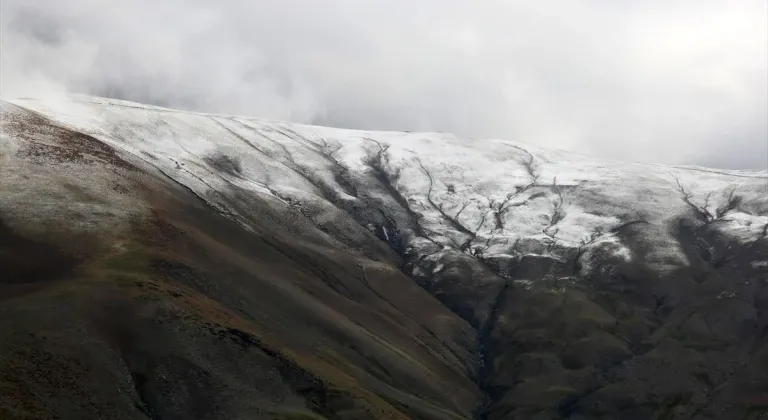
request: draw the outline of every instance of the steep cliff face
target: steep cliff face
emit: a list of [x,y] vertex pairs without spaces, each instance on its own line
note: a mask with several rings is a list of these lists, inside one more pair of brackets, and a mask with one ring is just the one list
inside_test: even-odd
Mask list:
[[463,139],[436,133],[361,132],[228,116],[198,114],[93,97],[71,97],[45,101],[29,99],[1,103],[0,159],[0,418],[304,418],[543,419],[640,418],[758,418],[768,401],[768,174],[604,161],[509,141]]

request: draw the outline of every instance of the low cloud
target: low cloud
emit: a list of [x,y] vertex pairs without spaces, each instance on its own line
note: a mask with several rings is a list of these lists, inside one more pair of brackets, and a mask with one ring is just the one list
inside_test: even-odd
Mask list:
[[562,0],[548,2],[427,0],[418,2],[372,0],[363,2],[353,0],[209,1],[4,0],[0,56],[0,92],[4,97],[49,95],[69,90],[201,111],[241,114],[353,128],[442,131],[472,137],[499,137],[620,159],[762,169],[768,165],[768,15],[765,0],[603,2],[600,6]]

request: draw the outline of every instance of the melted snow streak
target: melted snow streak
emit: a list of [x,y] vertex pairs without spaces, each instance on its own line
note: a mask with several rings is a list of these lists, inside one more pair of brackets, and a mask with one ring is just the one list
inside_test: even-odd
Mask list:
[[334,239],[354,248],[354,240],[344,236],[343,226],[330,233],[322,228],[332,223],[359,223],[398,253],[434,263],[428,266],[440,271],[442,256],[459,253],[489,263],[504,278],[503,261],[545,257],[559,264],[571,264],[581,273],[590,271],[597,256],[629,261],[638,256],[636,242],[644,244],[642,257],[648,266],[661,271],[688,264],[670,228],[684,219],[713,228],[744,243],[764,240],[768,223],[768,175],[764,172],[730,171],[596,160],[585,156],[538,148],[527,144],[500,140],[470,140],[437,133],[372,132],[327,128],[240,117],[199,114],[94,97],[70,97],[51,100],[18,99],[10,102],[139,158],[245,224],[248,217],[234,204],[234,195],[244,192],[298,212]]

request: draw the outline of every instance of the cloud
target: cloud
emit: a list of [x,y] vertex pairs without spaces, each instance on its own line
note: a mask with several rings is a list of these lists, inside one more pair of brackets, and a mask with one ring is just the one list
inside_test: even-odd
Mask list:
[[89,93],[194,110],[242,114],[353,128],[442,131],[472,137],[500,137],[620,159],[761,169],[768,165],[768,13],[764,0],[622,1],[595,3],[560,0],[551,2],[426,0],[420,2],[335,0],[227,1],[179,0],[118,2],[103,0],[5,0],[0,55],[0,88],[3,96],[44,95],[65,90]]

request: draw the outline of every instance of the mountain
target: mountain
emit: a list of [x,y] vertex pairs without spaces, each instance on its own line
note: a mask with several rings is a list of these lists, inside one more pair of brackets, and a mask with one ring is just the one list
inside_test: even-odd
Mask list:
[[0,419],[756,419],[768,416],[768,173],[607,161],[512,141],[464,139],[441,133],[367,132],[180,111],[97,97],[72,96],[42,100],[22,99],[0,102]]

